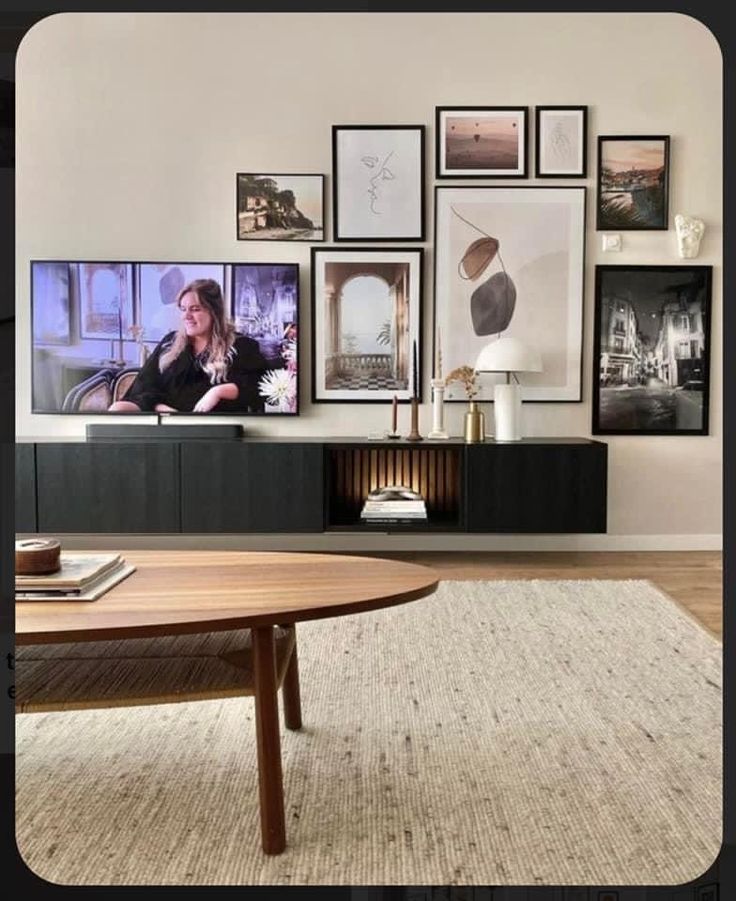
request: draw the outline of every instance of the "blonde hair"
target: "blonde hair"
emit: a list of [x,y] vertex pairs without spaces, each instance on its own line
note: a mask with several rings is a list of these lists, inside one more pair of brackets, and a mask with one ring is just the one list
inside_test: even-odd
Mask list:
[[[188,292],[196,294],[200,303],[212,315],[212,323],[210,337],[202,359],[202,367],[209,376],[212,385],[226,381],[228,367],[233,357],[233,348],[235,337],[235,329],[233,323],[225,316],[225,305],[220,286],[217,281],[210,279],[196,279],[183,287],[177,296],[176,303],[178,307],[181,300]],[[161,373],[176,360],[188,345],[188,339],[182,322],[170,347],[161,354],[159,361],[159,369]]]

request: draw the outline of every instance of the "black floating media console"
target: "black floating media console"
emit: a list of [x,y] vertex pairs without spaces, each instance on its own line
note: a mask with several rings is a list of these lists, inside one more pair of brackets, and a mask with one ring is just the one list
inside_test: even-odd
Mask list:
[[86,441],[96,442],[165,441],[179,441],[202,440],[210,441],[225,440],[241,440],[243,436],[242,426],[238,424],[178,425],[146,424],[110,424],[92,423],[86,425]]
[[[212,440],[211,426],[157,426],[156,439],[129,424],[117,439],[97,425],[93,440],[47,441],[16,444],[16,532],[49,534],[80,533],[362,533],[603,533],[607,527],[607,443],[583,438],[528,438],[518,442],[466,444],[460,439],[414,443],[403,440],[381,442],[341,438],[247,438],[239,440]],[[400,483],[420,493],[426,502],[427,521],[372,524],[361,522],[361,508],[369,490]]]

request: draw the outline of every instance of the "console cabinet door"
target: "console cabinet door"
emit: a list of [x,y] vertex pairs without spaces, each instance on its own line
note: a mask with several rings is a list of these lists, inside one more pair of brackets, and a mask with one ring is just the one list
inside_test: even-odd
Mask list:
[[606,531],[607,465],[607,446],[602,443],[526,445],[480,445],[467,448],[466,491],[467,530],[477,532],[540,533],[597,533]]
[[100,443],[37,444],[38,531],[46,533],[72,532],[89,533],[109,532],[114,533],[179,532],[180,528],[178,461],[179,447],[177,443],[112,444]]
[[197,442],[182,445],[181,470],[182,526],[183,532],[322,532],[324,528],[323,497],[323,448],[322,444],[210,443]]
[[21,533],[37,532],[36,499],[35,447],[32,443],[15,444],[15,531]]

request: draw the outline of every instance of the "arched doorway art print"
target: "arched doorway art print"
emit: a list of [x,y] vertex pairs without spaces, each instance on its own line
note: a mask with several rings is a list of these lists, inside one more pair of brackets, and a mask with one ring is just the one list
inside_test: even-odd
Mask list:
[[421,249],[401,250],[345,250],[312,248],[313,341],[314,347],[313,402],[378,402],[391,400],[395,395],[401,400],[409,400],[413,394],[412,345],[420,337]]

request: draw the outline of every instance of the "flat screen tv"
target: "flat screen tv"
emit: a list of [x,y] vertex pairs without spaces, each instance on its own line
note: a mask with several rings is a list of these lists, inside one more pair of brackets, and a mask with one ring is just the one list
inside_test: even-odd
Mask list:
[[32,348],[32,409],[33,413],[126,415],[140,413],[256,415],[294,415],[298,413],[298,348],[299,268],[297,264],[62,261],[36,260],[31,262]]

